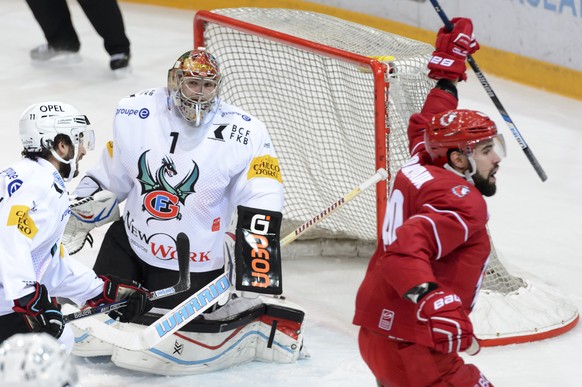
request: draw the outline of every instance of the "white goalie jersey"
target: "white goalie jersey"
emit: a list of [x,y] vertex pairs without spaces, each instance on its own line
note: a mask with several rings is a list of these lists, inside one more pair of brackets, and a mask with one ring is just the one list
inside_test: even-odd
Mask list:
[[232,214],[238,205],[281,212],[283,205],[283,190],[281,173],[275,149],[264,124],[256,118],[236,107],[220,100],[199,127],[191,127],[177,112],[171,111],[167,88],[156,88],[122,99],[118,105],[113,127],[113,139],[101,156],[98,166],[87,173],[92,179],[84,178],[74,194],[83,198],[96,190],[95,181],[104,189],[113,192],[120,202],[125,201],[122,217],[132,249],[144,262],[156,267],[177,270],[177,259],[175,247],[176,235],[180,232],[186,233],[190,240],[190,269],[194,272],[203,272],[220,269],[224,264],[223,244],[224,234],[229,226]]

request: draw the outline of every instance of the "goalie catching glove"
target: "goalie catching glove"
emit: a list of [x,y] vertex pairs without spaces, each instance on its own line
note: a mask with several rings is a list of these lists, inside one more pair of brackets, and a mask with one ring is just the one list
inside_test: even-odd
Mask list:
[[452,18],[453,30],[447,31],[446,27],[441,28],[438,33],[434,52],[428,64],[429,73],[428,77],[437,80],[442,79],[446,79],[454,81],[463,81],[467,79],[466,70],[466,60],[468,55],[474,53],[479,49],[479,45],[474,38],[472,20],[465,18]]
[[63,315],[60,310],[60,305],[51,299],[45,286],[35,282],[35,291],[14,301],[13,311],[22,314],[26,320],[29,327],[32,332],[45,332],[56,338],[60,338],[65,326]]
[[422,298],[418,306],[417,313],[418,320],[427,324],[433,339],[434,347],[437,351],[445,353],[460,352],[465,351],[470,355],[476,354],[479,350],[479,346],[477,341],[474,336],[472,323],[463,308],[461,300],[459,296],[447,290],[441,289],[437,289],[432,291]]
[[70,255],[74,254],[81,250],[87,240],[91,246],[93,240],[89,232],[96,227],[118,220],[120,216],[118,204],[116,197],[111,191],[101,190],[88,197],[72,200],[71,205],[71,215],[65,229],[62,239],[62,243],[67,249]]
[[116,302],[127,300],[127,303],[125,307],[111,311],[107,314],[113,319],[119,319],[120,322],[130,322],[135,318],[144,314],[152,308],[152,304],[148,297],[145,289],[140,284],[135,281],[122,279],[113,275],[108,274],[99,276],[104,282],[103,289],[103,293],[86,302],[89,307],[95,307],[104,304],[110,304]]

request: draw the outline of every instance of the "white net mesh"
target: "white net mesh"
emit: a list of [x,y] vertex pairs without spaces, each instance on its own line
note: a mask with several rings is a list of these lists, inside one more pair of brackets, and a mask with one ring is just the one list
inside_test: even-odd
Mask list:
[[[377,167],[384,167],[393,175],[409,156],[406,130],[410,115],[420,110],[427,94],[435,83],[426,76],[426,64],[433,50],[431,45],[322,14],[286,9],[237,8],[216,10],[212,12],[275,31],[262,38],[260,32],[241,32],[241,27],[207,23],[204,32],[204,44],[219,60],[224,76],[222,98],[250,112],[266,123],[278,152],[284,181],[285,199],[283,236],[307,221],[373,174]],[[314,255],[355,254],[362,241],[375,245],[377,232],[375,191],[369,190],[304,235],[308,242],[299,254],[307,255],[309,250],[316,250]],[[387,78],[389,86],[388,123],[390,132],[385,144],[376,144],[375,133],[386,129],[376,127],[374,118],[377,113],[374,103],[374,75],[353,61],[339,59],[335,56],[319,52],[318,48],[277,34],[282,33],[311,42],[367,57],[392,56],[394,60],[388,60],[391,70]],[[529,286],[524,280],[509,274],[493,249],[490,262],[481,292],[481,299],[490,295],[513,296]],[[388,158],[385,165],[377,165],[374,152],[377,146],[388,146]],[[322,253],[321,246],[337,246],[327,254]],[[497,336],[505,327],[488,328]],[[544,328],[534,324],[530,329],[539,330]],[[563,322],[571,317],[555,317]]]
[[[209,24],[205,33],[206,47],[219,58],[224,73],[223,98],[251,112],[266,123],[279,154],[285,189],[284,235],[315,215],[351,190],[375,171],[375,143],[373,75],[356,64],[346,62],[216,25]],[[318,43],[366,56],[392,55],[397,58],[395,78],[406,79],[391,86],[390,125],[393,131],[390,137],[392,165],[398,165],[408,157],[405,132],[407,120],[411,113],[421,108],[424,97],[433,83],[425,77],[426,61],[432,50],[428,45],[327,16],[308,12],[276,9],[239,9],[216,10],[221,14]],[[323,235],[368,240],[376,240],[376,208],[374,190],[369,190],[321,224],[317,232],[308,232],[307,238],[319,237]],[[412,96],[395,99],[393,95]]]

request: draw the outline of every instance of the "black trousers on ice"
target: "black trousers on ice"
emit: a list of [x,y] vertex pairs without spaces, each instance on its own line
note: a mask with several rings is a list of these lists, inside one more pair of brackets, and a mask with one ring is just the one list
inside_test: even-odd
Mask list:
[[[65,0],[26,0],[29,6],[43,31],[49,45],[55,48],[73,51],[78,51],[80,47],[80,42],[77,34],[73,26],[69,9]],[[84,12],[99,35],[103,38],[105,50],[111,55],[130,52],[130,43],[126,35],[122,15],[117,0],[78,0]]]
[[[135,280],[151,291],[162,289],[173,285],[178,281],[179,275],[178,271],[160,268],[149,265],[142,261],[133,251],[128,240],[123,218],[112,224],[106,233],[95,263],[93,269],[98,275],[113,274],[123,278]],[[154,307],[172,309],[193,294],[223,273],[223,269],[198,273],[190,273],[191,281],[191,287],[188,291],[167,297],[153,302]]]

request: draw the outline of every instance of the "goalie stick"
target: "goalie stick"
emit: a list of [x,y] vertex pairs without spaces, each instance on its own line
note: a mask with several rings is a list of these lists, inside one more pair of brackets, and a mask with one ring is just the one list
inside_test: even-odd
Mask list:
[[[151,301],[163,298],[186,291],[190,288],[190,271],[189,264],[190,260],[189,253],[190,255],[189,239],[187,235],[181,232],[177,235],[176,246],[179,269],[179,278],[177,283],[172,286],[162,289],[154,291],[148,291],[146,294],[149,300]],[[107,313],[120,308],[125,307],[128,301],[124,300],[113,303],[101,305],[96,307],[84,309],[64,316],[65,323],[86,317],[101,313]]]
[[[76,326],[103,341],[128,350],[139,351],[150,349],[165,338],[174,333],[218,302],[223,294],[229,292],[231,285],[226,273],[224,273],[167,313],[143,330],[135,331],[125,331],[117,329],[101,322],[97,322],[90,319],[75,321]],[[306,222],[281,240],[280,245],[284,246],[289,244],[324,219],[368,188],[388,177],[387,171],[381,168],[371,177],[310,220]]]
[[377,170],[375,174],[355,188],[350,192],[329,206],[311,219],[300,226],[283,238],[280,243],[282,247],[287,245],[295,240],[312,227],[326,218],[345,204],[357,196],[363,191],[379,182],[388,179],[388,174],[386,170],[382,168]]
[[[531,164],[542,181],[547,181],[547,175],[529,147],[516,126],[503,106],[474,59],[471,55],[467,55],[467,60],[478,79],[494,104],[527,157]],[[451,31],[454,27],[440,6],[437,0],[430,0],[435,10],[445,25],[447,30]]]

